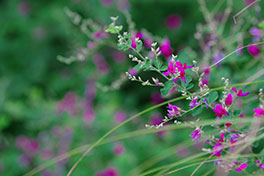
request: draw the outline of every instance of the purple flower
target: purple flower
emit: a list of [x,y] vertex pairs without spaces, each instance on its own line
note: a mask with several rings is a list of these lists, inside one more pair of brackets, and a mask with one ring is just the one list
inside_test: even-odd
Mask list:
[[151,37],[146,37],[144,41],[144,44],[146,48],[151,48],[152,41]]
[[253,36],[253,40],[254,42],[258,42],[260,39],[262,35],[262,30],[256,27],[252,27],[250,30],[250,34]]
[[114,0],[101,0],[102,4],[106,6],[108,6],[112,3],[113,3]]
[[92,103],[87,99],[83,102],[84,113],[83,111],[83,120],[85,124],[89,124],[94,120],[95,116],[95,112],[94,112]]
[[108,73],[109,71],[109,66],[107,62],[105,60],[103,55],[99,53],[95,53],[92,58],[92,59],[96,66],[97,70],[97,72],[104,74]]
[[121,63],[125,61],[126,57],[126,54],[124,52],[120,51],[115,51],[113,54],[113,58],[117,63]]
[[[216,63],[221,60],[224,56],[221,52],[219,52],[215,54],[213,60],[214,63]],[[217,66],[220,67],[223,65],[220,63],[218,63]]]
[[170,109],[166,111],[168,111],[168,117],[171,118],[175,117],[179,115],[181,110],[180,108],[171,104],[168,104],[167,108]]
[[117,113],[116,111],[115,118],[115,122],[117,123],[121,123],[126,120],[126,113],[123,111],[118,111]]
[[254,113],[254,117],[259,117],[264,116],[264,109],[257,108],[259,109],[254,109],[255,115]]
[[200,139],[202,132],[200,128],[201,127],[197,127],[190,135],[191,138],[192,136],[192,140],[197,142],[198,143]]
[[32,157],[26,154],[24,154],[20,156],[19,159],[19,164],[23,167],[25,167],[29,165],[32,161],[33,160]]
[[232,104],[233,98],[232,99],[232,94],[229,93],[226,98],[225,100],[225,104],[228,106]]
[[229,115],[226,110],[225,110],[221,104],[219,104],[214,107],[216,108],[213,108],[213,112],[214,111],[216,116],[219,117],[220,120],[222,116],[225,115]]
[[258,47],[259,46],[254,45],[250,45],[248,48],[248,52],[254,57],[258,57],[260,55],[260,51]]
[[191,108],[191,109],[201,104],[201,101],[197,102],[197,98],[196,98],[192,100],[189,105]]
[[169,58],[172,54],[172,50],[170,45],[170,41],[168,39],[164,40],[164,41],[160,46],[161,53],[167,58]]
[[130,5],[129,1],[127,0],[118,0],[118,9],[121,11],[127,11],[129,9]]
[[180,27],[181,23],[181,17],[175,14],[168,16],[165,21],[167,28],[172,29],[174,29]]
[[208,110],[209,106],[207,101],[209,100],[208,99],[207,98],[203,100]]
[[237,172],[240,172],[247,168],[248,164],[246,163],[241,164],[235,171]]
[[95,48],[95,43],[90,41],[88,42],[87,43],[87,47],[88,49],[92,49]]
[[26,136],[22,135],[17,137],[16,138],[15,142],[17,147],[18,148],[22,150],[26,150],[27,149],[27,145],[29,140]]

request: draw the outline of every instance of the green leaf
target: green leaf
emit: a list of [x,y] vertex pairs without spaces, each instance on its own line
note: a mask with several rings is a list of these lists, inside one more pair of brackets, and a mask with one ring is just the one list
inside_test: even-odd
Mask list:
[[123,27],[124,26],[115,26],[114,22],[113,24],[112,22],[107,29],[104,31],[107,32],[115,34],[121,31]]
[[192,78],[190,77],[186,77],[185,80],[186,80],[186,84],[189,84],[192,80]]
[[200,107],[196,107],[192,112],[192,116],[196,116],[202,113],[203,108],[201,107],[203,106],[198,106]]
[[263,21],[259,23],[258,26],[259,28],[264,29],[264,21]]
[[141,40],[138,41],[135,51],[136,50],[138,52],[140,52],[141,49],[143,44]]
[[131,33],[128,33],[123,36],[125,39],[130,39],[131,37]]
[[143,67],[144,71],[145,71],[151,67],[151,60],[148,58],[147,58],[145,63]]
[[142,69],[141,68],[141,64],[137,64],[136,67],[135,65],[133,69],[138,70]]
[[240,114],[240,110],[235,110],[233,113],[234,116],[239,116]]
[[162,66],[160,69],[160,71],[166,71],[168,67],[169,66]]
[[218,92],[216,91],[214,91],[210,93],[208,99],[208,103],[210,104],[214,102],[218,99]]
[[172,81],[167,81],[164,83],[164,87],[160,90],[162,95],[165,96],[169,93],[169,92],[174,86],[174,82]]
[[124,50],[124,45],[122,45],[118,43],[117,45],[119,50]]
[[116,33],[121,31],[123,28],[123,26],[115,26],[117,32]]
[[154,65],[159,71],[160,69],[162,65],[162,64],[156,57],[154,60]]
[[185,88],[188,90],[194,87],[194,85],[195,84],[191,83]]

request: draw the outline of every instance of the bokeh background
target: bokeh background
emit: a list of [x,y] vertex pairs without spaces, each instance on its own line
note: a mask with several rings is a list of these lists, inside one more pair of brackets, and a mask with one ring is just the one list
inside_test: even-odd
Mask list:
[[[249,29],[256,27],[263,17],[261,6],[262,1],[256,6],[249,9],[239,17],[239,32],[234,34],[234,24],[232,16],[251,2],[247,1],[234,0],[230,13],[226,20],[222,33],[214,40],[215,35],[213,31],[222,27],[221,21],[228,6],[228,0],[212,0],[204,1],[211,14],[212,20],[216,26],[210,26],[206,14],[199,1],[187,0],[73,0],[62,1],[56,0],[51,1],[43,0],[0,0],[0,175],[9,176],[21,175],[57,156],[84,145],[91,144],[111,129],[132,115],[167,99],[180,95],[176,93],[167,97],[162,97],[158,88],[143,87],[138,83],[129,81],[124,77],[124,72],[137,73],[132,69],[135,64],[128,58],[126,54],[116,49],[116,36],[104,33],[104,27],[111,23],[110,16],[119,16],[118,23],[124,25],[124,29],[133,32],[142,32],[145,40],[158,41],[160,45],[166,38],[170,40],[173,53],[178,54],[180,59],[185,59],[188,64],[194,59],[203,66],[210,65],[218,59],[241,46],[261,39],[262,33],[257,40]],[[126,175],[133,170],[135,176],[141,171],[163,165],[180,160],[197,152],[202,148],[203,143],[193,144],[189,135],[193,129],[186,129],[178,131],[162,132],[109,142],[96,148],[81,162],[72,175]],[[213,87],[222,85],[221,76],[232,78],[232,83],[243,82],[263,68],[262,47],[259,47],[261,53],[257,56],[244,49],[242,53],[236,54],[207,74],[207,82]],[[112,137],[145,128],[145,124],[159,124],[166,113],[166,105],[137,118],[117,131]],[[42,170],[35,175],[52,176],[65,175],[80,156],[79,153]],[[88,35],[82,31],[79,19],[92,19],[88,22],[91,27]],[[174,175],[189,175],[193,169],[186,169]],[[154,73],[139,73],[146,79],[151,79]],[[202,116],[209,118],[214,113],[208,112]],[[248,89],[254,92],[259,86]],[[205,172],[207,168],[201,168],[201,173]],[[189,106],[183,101],[181,106]],[[257,106],[257,102],[252,102],[252,106]],[[264,79],[260,76],[256,79]],[[143,166],[137,167],[144,162]]]

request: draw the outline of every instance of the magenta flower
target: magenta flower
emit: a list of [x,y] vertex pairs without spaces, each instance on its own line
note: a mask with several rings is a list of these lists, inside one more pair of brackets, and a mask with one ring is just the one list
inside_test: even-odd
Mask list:
[[51,158],[53,153],[52,154],[52,150],[48,149],[44,149],[40,151],[40,155],[42,159],[47,160]]
[[231,105],[233,100],[232,95],[233,94],[229,93],[226,98],[225,100],[225,104],[228,106]]
[[244,2],[247,6],[248,5],[254,2],[256,0],[244,0]]
[[76,94],[72,92],[68,92],[63,99],[63,100],[60,101],[57,105],[57,109],[58,113],[61,113],[66,111],[67,112],[72,116],[78,115],[77,114],[77,108],[76,103],[77,105],[77,99]]
[[169,58],[172,54],[172,50],[170,44],[170,42],[167,38],[160,46],[161,53],[167,58]]
[[167,108],[170,109],[166,111],[168,111],[168,117],[171,118],[175,117],[179,115],[181,110],[180,108],[171,104],[168,104]]
[[136,42],[134,37],[131,37],[130,39],[132,43],[131,44],[131,48],[134,48],[135,50],[136,46]]
[[24,15],[28,15],[30,12],[31,11],[30,6],[27,2],[23,1],[21,2],[20,3],[18,9],[20,14]]
[[226,123],[225,124],[226,128],[228,128],[229,129],[232,125],[232,123],[228,122]]
[[236,94],[238,96],[246,96],[250,94],[250,92],[247,92],[243,93],[241,88],[238,92],[237,90],[234,86],[232,89]]
[[141,32],[137,32],[135,38],[139,38],[139,40],[142,40],[143,36],[143,33]]
[[163,97],[162,97],[160,92],[154,92],[151,97],[151,101],[153,105],[154,104],[155,106],[155,104],[159,104],[163,102],[164,101]]
[[260,51],[258,47],[259,46],[253,45],[252,45],[248,47],[248,52],[254,57],[256,57],[260,55]]
[[218,143],[213,146],[213,150],[212,154],[213,154],[217,157],[221,157],[221,154],[223,150],[224,146],[222,145],[220,144],[222,143]]
[[[155,126],[156,126],[160,125],[163,121],[163,116],[161,114],[157,113],[156,113],[152,115],[151,114],[150,120],[150,124],[154,125]],[[156,134],[162,137],[167,131],[165,130],[160,130],[162,131],[158,131]],[[164,125],[166,125],[165,123]]]
[[123,145],[119,143],[117,143],[116,145],[115,143],[114,150],[115,155],[122,155],[125,149]]
[[31,153],[35,153],[39,148],[39,144],[36,140],[32,139],[28,142],[27,147],[27,151]]
[[196,98],[192,100],[189,105],[191,108],[191,109],[201,104],[201,101],[197,102],[197,98]]
[[118,176],[119,175],[117,170],[114,168],[109,168],[105,169],[105,170],[100,172],[95,175],[97,176]]
[[264,116],[264,109],[263,109],[257,108],[259,109],[254,109],[255,112],[254,117],[259,117]]
[[[188,69],[193,67],[194,65],[189,66],[188,67],[186,63],[182,64],[180,61],[176,61],[174,64],[172,60],[169,63],[169,64],[166,72],[163,72],[163,74],[167,76],[172,75],[176,73],[176,68],[179,73],[180,73],[179,78],[180,78],[185,82],[186,82],[185,79],[185,69]],[[177,79],[177,78],[173,80],[174,81],[178,80]]]
[[202,132],[200,128],[201,127],[197,127],[190,135],[191,138],[192,136],[192,140],[197,142],[198,143],[200,139]]
[[130,73],[133,77],[134,76],[138,73],[138,70],[132,68],[130,69],[129,69],[128,73],[129,71],[129,75]]
[[214,111],[216,116],[219,117],[220,120],[222,116],[225,115],[229,115],[226,110],[225,110],[221,104],[219,104],[214,107],[216,108],[213,108],[213,112]]
[[209,67],[208,67],[204,69],[204,73],[205,75],[209,75],[211,71]]
[[88,42],[87,43],[87,48],[90,49],[94,49],[95,47],[95,43],[90,41]]
[[176,67],[175,67],[173,62],[171,61],[170,60],[167,70],[167,72],[162,73],[167,76],[169,76],[171,74],[175,74],[176,72]]
[[99,39],[108,37],[108,33],[102,32],[103,31],[98,31],[94,33],[93,36],[95,39]]
[[183,70],[188,69],[194,67],[194,65],[187,66],[187,65],[185,62],[182,66],[182,63],[180,61],[176,61],[175,64],[175,65],[177,69],[179,73],[180,71],[180,76],[179,77],[185,82],[186,82],[185,79],[185,71]]
[[241,164],[235,171],[237,172],[240,172],[247,168],[248,164],[246,163]]
[[173,15],[171,15],[167,17],[165,21],[167,28],[172,29],[174,29],[180,27],[181,23],[181,17],[175,14]]

